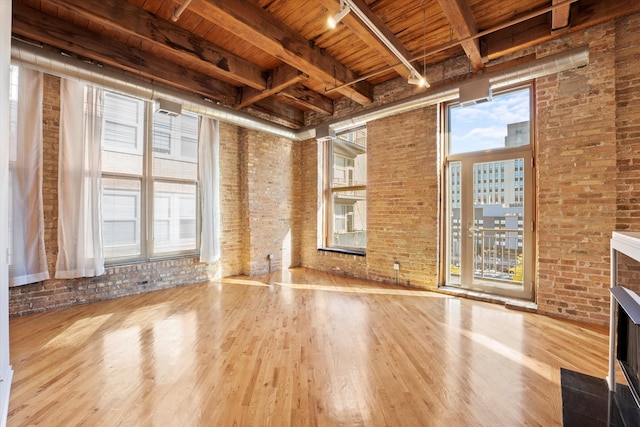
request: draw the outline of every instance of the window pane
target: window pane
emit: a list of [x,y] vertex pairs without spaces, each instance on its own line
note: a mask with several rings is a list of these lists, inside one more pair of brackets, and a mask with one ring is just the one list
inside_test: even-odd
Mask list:
[[362,249],[366,248],[366,190],[359,190],[355,191],[333,191],[333,204],[332,208],[333,216],[332,222],[333,228],[331,239],[331,245],[336,246]]
[[366,127],[337,135],[335,139],[326,143],[331,145],[330,155],[326,160],[325,170],[331,175],[329,182],[330,198],[325,205],[327,209],[325,216],[326,231],[325,240],[327,246],[361,250],[366,249],[366,158]]
[[145,105],[144,101],[111,92],[105,92],[104,101],[104,108],[102,168],[103,172],[122,173],[141,175],[143,164],[144,111]]
[[133,257],[141,254],[140,236],[141,222],[140,213],[141,191],[141,181],[133,180],[109,178],[103,178],[102,182],[103,188],[102,204],[103,224],[103,242],[105,258],[124,257]]
[[155,177],[197,180],[197,157],[198,119],[196,115],[185,114],[175,117],[170,117],[163,113],[156,112],[154,116],[153,139],[153,173]]
[[487,150],[491,149],[516,147],[530,144],[530,94],[529,87],[494,96],[492,101],[467,107],[456,105],[449,107],[449,154],[453,154]]
[[362,186],[366,185],[366,146],[361,144],[363,140],[355,138],[353,131],[347,134],[339,135],[333,142],[333,150],[332,187],[335,188],[351,186]]
[[155,182],[154,187],[154,253],[159,254],[164,253],[197,250],[197,245],[196,215],[197,211],[197,185],[189,184],[165,182]]

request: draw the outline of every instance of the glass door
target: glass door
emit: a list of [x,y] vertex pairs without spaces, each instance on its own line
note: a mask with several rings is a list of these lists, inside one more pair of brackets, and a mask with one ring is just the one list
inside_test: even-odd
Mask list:
[[[499,131],[501,121],[505,121],[505,113],[498,114],[506,104],[513,106],[523,102],[527,107],[524,111],[529,112],[529,90],[527,88],[494,97],[495,104],[489,103],[475,106],[476,110],[465,110],[472,107],[449,106],[449,150],[446,166],[447,199],[446,210],[447,219],[446,242],[446,285],[498,295],[526,299],[533,298],[533,175],[529,117],[522,112],[520,117],[513,115],[511,120],[519,120],[512,123],[504,123],[504,133],[499,142],[493,141],[491,146],[471,136],[481,134],[480,126],[491,126]],[[471,116],[478,116],[480,112],[484,118],[465,133],[455,131],[454,125],[461,126]],[[481,151],[476,148],[487,148]]]

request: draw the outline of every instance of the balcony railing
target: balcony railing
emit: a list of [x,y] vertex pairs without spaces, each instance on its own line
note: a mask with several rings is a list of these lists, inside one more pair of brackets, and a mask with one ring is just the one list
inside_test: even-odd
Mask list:
[[[500,229],[472,228],[473,236],[473,258],[474,278],[522,283],[522,265],[524,229]],[[461,228],[452,228],[451,238],[450,261],[452,266],[450,272],[452,276],[459,276],[461,240]]]

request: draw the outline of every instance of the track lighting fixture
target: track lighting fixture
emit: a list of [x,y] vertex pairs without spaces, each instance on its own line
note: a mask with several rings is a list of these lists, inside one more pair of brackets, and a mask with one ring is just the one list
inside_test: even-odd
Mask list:
[[410,76],[407,83],[427,88],[430,86],[426,80],[415,68],[411,63],[385,35],[371,20],[367,14],[363,12],[353,0],[340,0],[341,9],[337,14],[329,18],[328,25],[333,29],[349,12],[353,12],[365,25],[389,50],[410,72]]
[[335,29],[338,23],[349,13],[351,9],[350,6],[345,4],[343,0],[341,0],[340,4],[341,8],[339,12],[332,16],[328,18],[328,24],[331,29]]
[[429,85],[424,77],[419,75],[416,71],[412,71],[410,76],[408,79],[408,83],[412,85],[415,85],[421,87],[429,87]]

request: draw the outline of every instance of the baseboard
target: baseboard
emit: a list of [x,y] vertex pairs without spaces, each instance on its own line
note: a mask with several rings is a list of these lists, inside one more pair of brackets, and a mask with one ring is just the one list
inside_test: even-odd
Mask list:
[[13,371],[10,365],[5,367],[5,371],[0,374],[0,378],[3,378],[0,382],[0,427],[6,427],[7,425],[8,410]]

